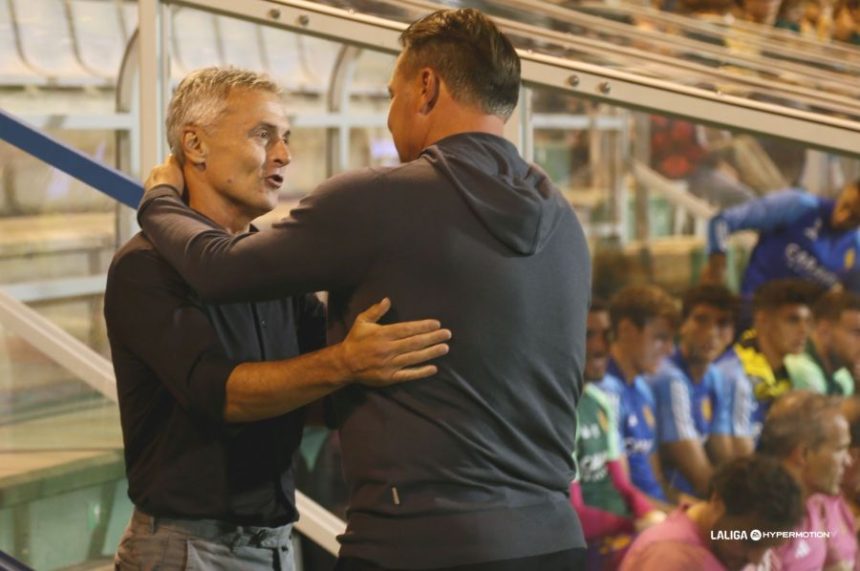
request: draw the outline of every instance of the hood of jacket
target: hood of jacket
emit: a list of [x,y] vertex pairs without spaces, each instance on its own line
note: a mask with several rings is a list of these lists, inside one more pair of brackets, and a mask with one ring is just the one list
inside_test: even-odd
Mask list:
[[505,139],[486,133],[465,133],[447,137],[424,149],[421,155],[448,179],[494,238],[519,255],[531,255],[539,252],[549,240],[565,212],[571,209],[542,169],[525,161],[519,154],[515,146]]

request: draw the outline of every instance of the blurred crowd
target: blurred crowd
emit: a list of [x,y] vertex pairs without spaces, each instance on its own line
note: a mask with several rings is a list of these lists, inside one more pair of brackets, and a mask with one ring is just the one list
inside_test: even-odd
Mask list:
[[[789,189],[726,208],[711,219],[709,238],[710,261],[699,283],[677,299],[656,285],[627,285],[605,301],[594,297],[588,317],[584,390],[580,401],[576,456],[580,475],[571,485],[571,500],[581,519],[589,547],[589,570],[777,569],[795,571],[856,569],[860,515],[860,300],[855,256],[860,246],[860,180],[845,185],[832,200]],[[726,287],[725,242],[738,229],[757,230],[759,235],[737,295]]]
[[747,21],[762,25],[791,30],[803,36],[825,41],[833,40],[853,44],[860,44],[860,2],[856,0],[663,0],[659,6],[664,10],[706,19],[720,19],[726,21]]

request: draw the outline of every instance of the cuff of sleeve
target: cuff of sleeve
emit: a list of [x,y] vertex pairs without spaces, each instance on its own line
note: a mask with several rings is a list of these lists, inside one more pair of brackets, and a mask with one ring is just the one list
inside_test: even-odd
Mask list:
[[164,197],[181,199],[181,190],[168,185],[158,185],[146,191],[142,197],[138,210],[138,218],[145,207],[149,205],[153,200]]
[[195,413],[215,422],[224,422],[224,413],[226,402],[226,384],[234,368],[239,364],[223,357],[210,354],[198,362],[193,371],[190,390],[192,395],[191,407]]

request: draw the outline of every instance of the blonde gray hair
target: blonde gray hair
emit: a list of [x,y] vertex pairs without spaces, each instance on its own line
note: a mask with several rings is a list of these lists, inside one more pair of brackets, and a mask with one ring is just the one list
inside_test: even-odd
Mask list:
[[174,92],[168,108],[166,120],[166,131],[168,143],[173,154],[182,165],[185,159],[182,147],[182,132],[187,125],[195,125],[205,129],[210,127],[226,109],[227,99],[233,89],[259,90],[281,95],[281,88],[266,75],[252,71],[230,67],[209,67],[193,71],[182,80]]

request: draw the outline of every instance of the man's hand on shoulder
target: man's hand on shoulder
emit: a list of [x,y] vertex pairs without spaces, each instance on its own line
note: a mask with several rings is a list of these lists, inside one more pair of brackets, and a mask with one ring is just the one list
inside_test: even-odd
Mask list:
[[447,354],[449,349],[446,343],[451,337],[451,331],[442,328],[437,320],[424,320],[382,325],[377,323],[391,307],[390,299],[386,298],[358,315],[347,337],[339,346],[341,360],[350,377],[356,381],[369,386],[381,387],[431,376],[437,372],[436,366],[423,363]]
[[154,167],[150,172],[144,183],[144,188],[146,192],[157,186],[166,185],[172,187],[181,193],[185,183],[182,168],[177,158],[173,155],[169,154],[164,162]]

